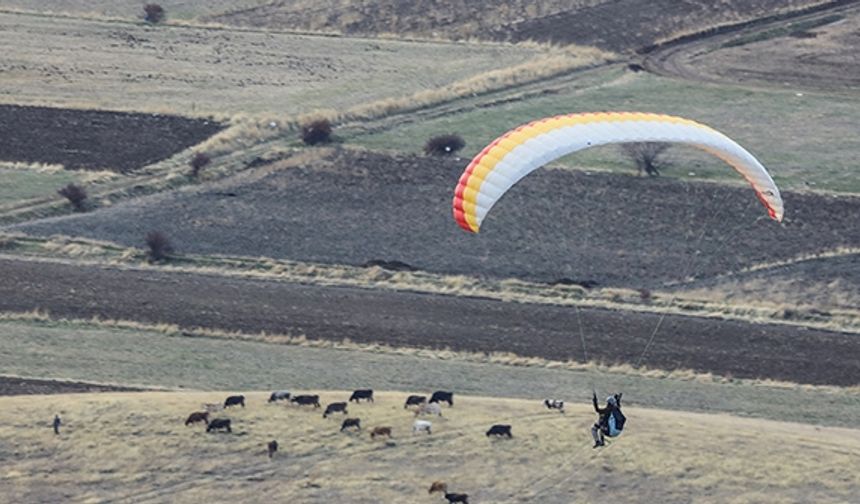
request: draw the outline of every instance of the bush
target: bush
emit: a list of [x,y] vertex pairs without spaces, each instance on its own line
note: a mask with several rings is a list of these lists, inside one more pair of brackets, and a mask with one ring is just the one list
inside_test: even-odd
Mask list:
[[659,170],[663,163],[659,158],[664,151],[669,147],[669,144],[661,142],[638,142],[623,144],[622,149],[629,157],[633,159],[640,175],[644,173],[650,176],[659,176]]
[[424,150],[425,154],[439,156],[450,155],[462,149],[465,145],[465,141],[459,135],[451,134],[446,135],[441,135],[430,138],[424,146]]
[[148,255],[151,262],[156,262],[166,260],[173,251],[173,248],[169,240],[166,235],[159,231],[151,231],[146,236],[145,240],[148,248],[149,248]]
[[165,16],[165,11],[160,5],[156,4],[146,4],[144,7],[144,17],[145,21],[152,24],[156,24],[164,20]]
[[195,178],[198,177],[199,173],[202,169],[210,164],[211,160],[207,154],[202,152],[197,152],[194,156],[190,161],[189,164],[191,168],[191,176]]
[[326,119],[318,119],[302,126],[301,136],[304,143],[308,145],[314,145],[330,141],[332,130],[331,123]]
[[60,195],[64,197],[72,204],[76,211],[84,211],[86,207],[84,203],[88,196],[85,189],[82,187],[71,183],[57,191]]

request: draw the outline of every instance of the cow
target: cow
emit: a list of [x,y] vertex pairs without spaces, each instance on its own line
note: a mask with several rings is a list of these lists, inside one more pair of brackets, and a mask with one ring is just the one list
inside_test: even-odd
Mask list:
[[442,411],[441,406],[437,403],[430,403],[428,404],[422,404],[416,409],[415,414],[416,417],[420,415],[433,415],[442,416]]
[[489,429],[486,434],[487,437],[492,436],[506,436],[510,439],[512,437],[511,430],[511,426],[509,425],[496,424]]
[[221,418],[217,418],[210,421],[208,425],[206,431],[207,433],[215,430],[222,429],[226,430],[226,432],[231,433],[231,422],[229,419]]
[[413,435],[419,432],[426,431],[428,435],[432,434],[431,427],[432,429],[432,424],[430,421],[420,420],[416,420],[413,424]]
[[291,403],[295,403],[299,405],[312,405],[316,408],[320,408],[319,397],[318,395],[300,395],[290,398]]
[[383,427],[375,427],[372,431],[370,435],[373,440],[377,436],[386,436],[391,439],[391,427]]
[[438,492],[447,493],[448,488],[446,483],[439,481],[434,481],[431,486],[428,492],[429,494],[433,494],[434,492]]
[[236,396],[229,396],[225,401],[224,406],[225,410],[228,406],[241,405],[244,409],[245,405],[245,397],[242,395],[238,395]]
[[270,459],[273,458],[274,453],[277,452],[278,448],[278,444],[276,440],[273,440],[268,443],[267,447],[268,451],[268,456]]
[[405,410],[410,406],[416,405],[420,405],[425,403],[427,399],[426,396],[416,395],[410,395],[406,400],[404,407]]
[[195,412],[189,415],[189,416],[185,422],[185,427],[193,423],[201,422],[201,421],[208,425],[209,421],[208,422],[209,412],[205,411],[201,412]]
[[361,430],[360,419],[356,418],[346,418],[342,423],[340,430],[342,433],[346,429],[354,427],[358,430]]
[[459,503],[464,504],[468,504],[468,494],[461,494],[447,493],[447,491],[444,495],[449,504]]
[[204,409],[208,412],[214,412],[219,411],[223,409],[223,405],[219,403],[204,403],[203,405]]
[[562,413],[564,413],[564,401],[555,399],[545,399],[543,404],[545,405],[547,409],[558,409]]
[[373,389],[360,389],[354,391],[349,399],[350,402],[355,401],[357,404],[362,398],[370,402],[374,402],[373,393]]
[[337,412],[342,412],[343,414],[347,414],[347,402],[337,402],[328,404],[322,417],[326,419],[329,414]]
[[290,392],[286,390],[276,391],[272,392],[268,401],[269,403],[278,401],[283,400],[289,400],[291,396]]
[[453,406],[453,392],[437,391],[433,393],[429,402],[432,403],[438,403],[443,401],[448,402],[449,406]]

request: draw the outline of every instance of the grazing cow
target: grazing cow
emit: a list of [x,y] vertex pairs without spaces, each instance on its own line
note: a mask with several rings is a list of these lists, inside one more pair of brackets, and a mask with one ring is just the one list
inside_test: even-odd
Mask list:
[[512,437],[511,430],[511,426],[509,425],[496,424],[489,429],[486,434],[487,437],[492,436],[506,436],[510,439]]
[[429,494],[433,494],[434,492],[438,492],[447,493],[448,488],[446,483],[439,481],[434,481],[431,486],[428,492]]
[[446,492],[444,495],[449,504],[459,503],[464,504],[468,504],[468,494],[455,494]]
[[208,422],[209,412],[206,411],[202,412],[195,412],[189,415],[189,416],[185,422],[185,427],[193,423],[201,422],[201,421],[208,425],[209,421]]
[[362,398],[370,402],[374,402],[373,393],[373,389],[361,389],[354,391],[349,399],[349,402],[354,401],[358,403]]
[[377,436],[386,436],[391,439],[391,427],[375,427],[371,433],[371,438],[373,439]]
[[409,406],[425,404],[426,400],[426,396],[416,395],[409,395],[405,403],[404,408],[406,410]]
[[312,405],[316,408],[321,407],[319,401],[319,395],[299,395],[293,397],[290,399],[291,403],[295,403],[299,405]]
[[343,421],[340,431],[342,432],[346,429],[354,427],[358,430],[361,430],[360,419],[356,418],[348,418]]
[[449,406],[453,406],[453,392],[437,391],[433,393],[429,402],[432,403],[438,403],[443,401],[448,402]]
[[442,411],[441,406],[437,403],[430,403],[428,404],[422,404],[416,409],[415,414],[416,417],[420,415],[433,415],[442,416]]
[[286,390],[276,391],[272,392],[268,401],[269,403],[274,402],[282,400],[289,400],[291,396],[290,392]]
[[432,424],[430,421],[420,420],[416,420],[413,424],[413,435],[419,432],[426,431],[428,435],[432,434],[431,427],[432,429]]
[[343,414],[347,414],[347,402],[337,402],[328,404],[322,417],[326,419],[329,414],[337,412],[342,412]]
[[222,410],[223,408],[222,404],[218,403],[204,403],[203,406],[204,409],[209,412],[213,412]]
[[221,418],[217,418],[208,423],[207,427],[206,432],[211,432],[215,430],[223,429],[230,433],[232,432],[231,427],[231,422],[229,419]]
[[564,413],[564,401],[555,399],[544,399],[544,405],[549,409],[558,409],[562,413]]
[[276,440],[271,440],[273,441],[269,442],[267,446],[268,450],[268,456],[270,459],[273,458],[274,453],[277,452],[278,448],[278,444]]
[[244,401],[245,397],[242,395],[235,396],[229,396],[225,401],[224,406],[225,410],[228,406],[241,405],[244,409],[245,405]]

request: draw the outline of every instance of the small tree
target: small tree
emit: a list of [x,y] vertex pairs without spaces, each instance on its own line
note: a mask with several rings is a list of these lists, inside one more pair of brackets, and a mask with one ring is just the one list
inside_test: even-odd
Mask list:
[[332,127],[330,121],[326,119],[318,119],[306,124],[302,126],[301,136],[304,143],[308,145],[314,145],[330,141],[332,131]]
[[624,153],[634,160],[638,171],[640,175],[644,173],[650,176],[659,176],[659,169],[664,164],[659,158],[670,145],[662,142],[637,142],[623,144],[622,149]]
[[426,143],[424,147],[425,154],[430,155],[441,156],[450,155],[462,149],[465,145],[465,141],[459,135],[453,134],[449,134],[445,135],[441,135],[430,138]]
[[156,4],[146,4],[144,7],[144,17],[146,22],[153,24],[159,23],[164,20],[165,16],[165,11],[160,5]]
[[165,234],[159,231],[151,231],[146,235],[145,240],[149,250],[148,255],[151,262],[157,262],[166,260],[173,251],[173,248],[169,240]]
[[197,178],[201,170],[210,164],[211,160],[207,154],[203,152],[197,152],[190,161],[189,164],[191,168],[191,177]]
[[71,183],[57,191],[60,195],[66,198],[72,205],[76,211],[84,211],[86,207],[84,203],[88,196],[84,188],[73,183]]

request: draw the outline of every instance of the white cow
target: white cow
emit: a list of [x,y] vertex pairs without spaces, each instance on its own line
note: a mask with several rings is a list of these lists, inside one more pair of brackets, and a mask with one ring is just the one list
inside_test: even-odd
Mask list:
[[432,433],[431,430],[432,424],[430,421],[422,420],[416,420],[413,425],[413,435],[422,431],[426,431],[428,435]]
[[292,397],[290,391],[286,390],[279,390],[271,393],[270,397],[268,402],[274,402],[282,400],[288,400]]
[[415,416],[424,415],[433,415],[442,416],[442,411],[441,407],[439,403],[425,403],[420,405],[418,409],[415,412]]
[[558,409],[562,413],[564,413],[564,401],[555,399],[545,399],[543,404],[549,409]]

